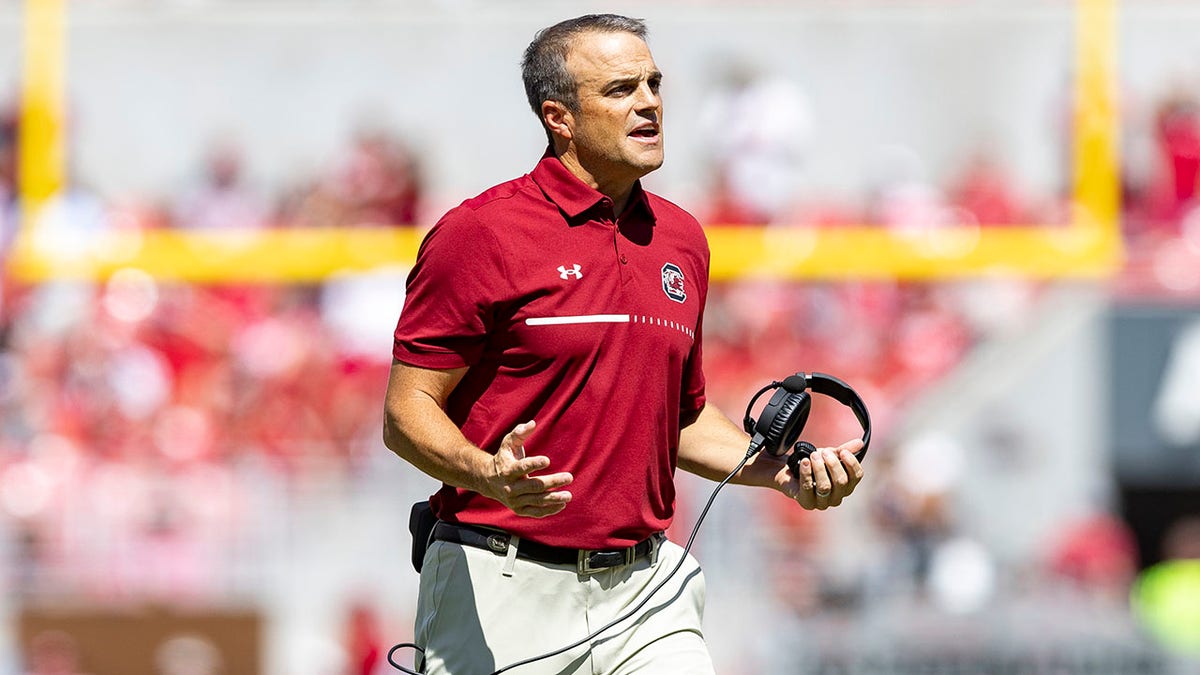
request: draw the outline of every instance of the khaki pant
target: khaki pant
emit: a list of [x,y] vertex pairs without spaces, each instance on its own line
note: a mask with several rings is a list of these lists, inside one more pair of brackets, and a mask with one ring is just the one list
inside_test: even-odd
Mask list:
[[[646,559],[581,577],[573,565],[552,565],[498,555],[486,550],[440,541],[432,542],[423,561],[415,630],[416,642],[424,649],[425,673],[432,675],[486,675],[518,661],[555,650],[580,639],[632,608],[673,569],[683,555],[682,547],[664,540],[655,566]],[[633,616],[593,640],[560,655],[505,671],[514,675],[712,675],[714,671],[701,631],[705,591],[703,574],[690,554],[674,577]]]

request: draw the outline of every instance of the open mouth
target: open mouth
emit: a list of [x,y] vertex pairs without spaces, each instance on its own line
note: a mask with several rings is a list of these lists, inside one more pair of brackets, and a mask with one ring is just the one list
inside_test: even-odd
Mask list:
[[629,136],[634,138],[648,140],[654,140],[658,138],[659,134],[658,130],[653,127],[643,127],[630,132]]

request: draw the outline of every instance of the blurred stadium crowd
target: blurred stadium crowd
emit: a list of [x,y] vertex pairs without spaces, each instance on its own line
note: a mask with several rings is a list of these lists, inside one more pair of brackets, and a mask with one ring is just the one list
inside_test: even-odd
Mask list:
[[[99,283],[58,282],[29,287],[5,275],[0,300],[0,523],[0,593],[32,600],[215,602],[253,591],[255,558],[272,540],[272,500],[331,483],[352,494],[381,463],[381,404],[390,357],[388,338],[347,308],[392,311],[402,301],[402,276],[304,286],[164,284],[132,269]],[[795,370],[822,370],[851,381],[868,401],[876,424],[875,479],[889,485],[871,491],[871,523],[891,557],[875,567],[895,576],[848,581],[809,555],[805,566],[790,565],[826,533],[809,513],[768,507],[775,541],[790,543],[779,553],[781,588],[805,588],[788,580],[812,574],[826,583],[820,591],[786,598],[796,618],[850,588],[882,583],[920,597],[938,583],[938,561],[959,560],[954,576],[973,570],[974,550],[957,548],[947,504],[953,484],[910,482],[889,435],[913,400],[955,368],[990,332],[1028,311],[1043,290],[1035,281],[1001,280],[973,284],[728,282],[715,286],[706,318],[705,363],[713,398],[730,416],[739,416],[754,389]],[[424,226],[437,217],[426,206],[421,163],[396,134],[371,129],[357,135],[325,174],[275,194],[261,195],[246,182],[237,145],[215,143],[194,185],[153,203],[131,203],[90,193],[82,176],[49,215],[67,228],[264,228]],[[739,190],[741,168],[715,154],[708,202],[688,205],[708,223],[774,227],[874,223],[889,227],[1062,223],[1066,197],[1021,195],[996,159],[983,154],[965,161],[959,175],[944,186],[921,181],[905,156],[897,157],[895,179],[860,203],[789,203],[783,216],[777,199]],[[1114,290],[1140,296],[1200,297],[1200,109],[1194,96],[1180,91],[1160,100],[1124,175],[1124,229],[1131,257]],[[1114,607],[1123,603],[1139,564],[1132,534],[1115,514],[1101,514],[1063,534],[1057,548],[1027,567],[978,573],[1051,575]],[[344,674],[378,673],[387,636],[378,624],[397,608],[358,605],[346,597]],[[6,251],[17,229],[16,114],[10,111],[0,122],[0,231]],[[812,437],[830,441],[857,434],[854,419],[835,415],[814,418]],[[696,484],[683,491],[683,512],[695,509],[709,488]],[[46,638],[41,646],[70,655],[71,647]],[[407,616],[389,616],[388,626],[404,626]]]

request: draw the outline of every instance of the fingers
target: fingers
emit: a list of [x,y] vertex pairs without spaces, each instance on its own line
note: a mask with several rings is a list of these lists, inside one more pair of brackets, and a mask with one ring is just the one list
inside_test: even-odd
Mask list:
[[514,513],[523,517],[544,518],[558,513],[565,509],[567,503],[563,503],[540,505],[542,506],[525,506],[514,508]]
[[797,478],[799,485],[796,500],[804,509],[823,510],[840,505],[845,497],[849,496],[861,481],[864,475],[863,467],[853,454],[862,448],[861,439],[853,439],[834,448],[819,448],[800,462],[800,474]]
[[522,478],[531,473],[548,468],[550,464],[549,458],[541,455],[515,460],[503,457],[499,452],[495,457],[496,471],[500,477],[515,481]]
[[503,489],[504,503],[513,511],[519,515],[533,517],[543,517],[561,512],[572,499],[572,493],[558,488],[564,487],[573,481],[573,476],[569,473],[563,472],[544,476],[524,478],[508,485]]
[[809,456],[813,466],[815,506],[816,510],[823,510],[829,507],[834,490],[834,482],[830,475],[830,467],[825,457],[826,449],[820,447]]
[[508,503],[509,508],[518,515],[541,518],[561,512],[571,500],[572,494],[568,491],[557,491],[555,492],[531,493],[513,497]]
[[862,440],[857,440],[841,445],[837,450],[837,454],[849,477],[849,489],[845,494],[852,492],[865,475],[864,469],[855,455],[855,454],[862,446]]
[[854,488],[850,484],[849,476],[836,450],[827,448],[822,454],[825,460],[826,466],[832,485],[831,493],[829,497],[829,506],[839,506],[843,498],[848,495]]
[[534,419],[530,421],[518,424],[502,441],[501,446],[502,450],[506,448],[512,452],[515,458],[519,460],[525,458],[524,446],[524,442],[532,433],[536,426]]
[[513,430],[503,438],[499,449],[494,460],[496,472],[502,477],[515,479],[520,478],[529,473],[547,468],[549,464],[549,458],[542,456],[526,457],[524,444],[533,432],[536,426],[536,422],[531,420],[517,425]]
[[525,477],[509,484],[509,491],[512,496],[517,497],[528,495],[534,495],[553,492],[573,482],[573,474],[564,472],[540,476]]
[[801,507],[807,510],[816,509],[815,484],[814,479],[813,464],[810,458],[803,458],[799,464],[799,476],[796,477],[798,482],[798,490],[794,497]]
[[523,476],[516,478],[506,478],[496,491],[495,498],[519,515],[537,517],[542,517],[559,512],[572,500],[571,491],[561,489],[573,482],[573,475],[567,472],[561,472],[542,476]]
[[860,450],[861,450],[864,444],[861,438],[855,438],[840,445],[833,450],[840,456],[848,454],[852,456]]
[[535,430],[536,422],[531,420],[517,425],[502,441],[499,449],[493,457],[494,481],[497,485],[494,496],[516,514],[531,517],[545,517],[562,511],[572,498],[571,492],[561,489],[573,482],[573,475],[567,472],[535,476],[529,474],[550,467],[550,459],[545,456],[526,457],[525,443]]

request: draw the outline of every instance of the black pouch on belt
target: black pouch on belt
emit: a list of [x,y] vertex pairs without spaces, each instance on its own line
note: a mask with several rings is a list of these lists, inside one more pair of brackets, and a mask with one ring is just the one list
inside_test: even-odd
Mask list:
[[428,501],[422,501],[414,504],[410,513],[409,528],[413,538],[412,547],[412,563],[415,570],[420,574],[424,556],[437,520]]

